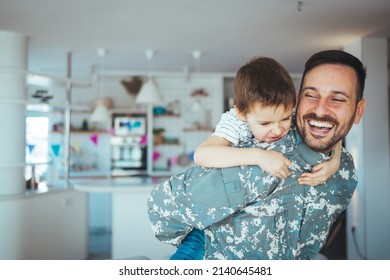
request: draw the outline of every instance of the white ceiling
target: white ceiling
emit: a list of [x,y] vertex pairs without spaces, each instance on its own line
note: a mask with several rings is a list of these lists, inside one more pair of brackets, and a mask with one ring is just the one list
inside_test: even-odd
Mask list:
[[[302,0],[302,11],[298,10],[297,0],[198,0],[192,1],[178,0],[9,0],[0,0],[0,30],[13,31],[27,35],[29,39],[29,70],[47,73],[59,73],[65,70],[67,53],[72,52],[72,68],[74,73],[88,73],[92,66],[101,63],[95,49],[103,47],[109,50],[104,60],[106,71],[149,71],[182,71],[185,66],[191,71],[210,72],[234,72],[253,55],[271,56],[279,61],[291,72],[301,72],[304,63],[310,55],[319,50],[330,48],[338,48],[360,37],[371,36],[378,33],[385,37],[390,37],[390,0]],[[154,49],[156,53],[152,63],[148,62],[145,55],[145,49]],[[192,55],[192,50],[201,50],[203,54],[197,63]]]

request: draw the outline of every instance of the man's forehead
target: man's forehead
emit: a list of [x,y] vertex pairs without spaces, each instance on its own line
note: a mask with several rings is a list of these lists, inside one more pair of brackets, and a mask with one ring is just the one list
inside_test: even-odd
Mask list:
[[318,91],[325,91],[336,94],[343,94],[352,97],[356,95],[357,83],[357,77],[355,71],[351,67],[343,65],[335,64],[325,64],[314,67],[307,72],[304,78],[302,86],[302,90],[307,89]]

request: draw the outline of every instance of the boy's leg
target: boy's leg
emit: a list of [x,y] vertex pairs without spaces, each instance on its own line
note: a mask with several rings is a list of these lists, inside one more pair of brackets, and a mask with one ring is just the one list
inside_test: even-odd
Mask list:
[[204,250],[205,244],[204,235],[204,231],[199,229],[193,228],[191,232],[187,235],[174,254],[170,258],[170,260],[203,260],[205,251]]

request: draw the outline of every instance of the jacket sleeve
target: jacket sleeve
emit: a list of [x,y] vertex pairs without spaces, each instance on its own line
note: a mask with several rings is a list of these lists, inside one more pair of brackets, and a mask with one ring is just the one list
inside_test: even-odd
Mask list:
[[169,179],[157,185],[152,189],[147,203],[148,215],[155,235],[160,241],[172,244],[177,246],[190,230],[194,227],[202,229],[212,224],[220,221],[240,209],[244,207],[260,195],[266,195],[271,191],[275,177],[263,172],[258,166],[243,166],[220,169],[196,167],[191,168],[184,173],[170,177]]

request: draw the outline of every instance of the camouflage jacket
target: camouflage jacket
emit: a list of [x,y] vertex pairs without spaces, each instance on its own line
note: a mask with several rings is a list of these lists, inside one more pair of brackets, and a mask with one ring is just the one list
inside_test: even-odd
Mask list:
[[315,257],[325,242],[332,224],[348,204],[357,184],[356,173],[351,155],[343,147],[339,171],[324,183],[314,187],[297,184],[297,179],[304,172],[309,172],[313,166],[327,159],[325,155],[313,151],[304,144],[295,128],[292,128],[287,136],[274,143],[269,144],[253,141],[245,146],[255,146],[265,149],[273,149],[281,152],[292,161],[291,174],[287,179],[279,179],[263,171],[257,166],[243,166],[227,168],[210,168],[194,167],[181,174],[175,175],[154,187],[150,194],[147,204],[149,218],[156,237],[163,242],[178,246],[192,228],[204,229],[206,234],[205,259],[311,259]]

